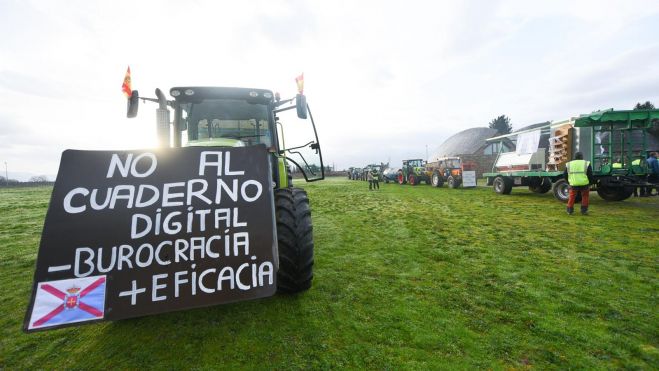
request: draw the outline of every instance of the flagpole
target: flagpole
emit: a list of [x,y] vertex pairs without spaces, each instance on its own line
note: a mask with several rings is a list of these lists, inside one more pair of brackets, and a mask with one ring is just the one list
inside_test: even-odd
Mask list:
[[5,161],[4,164],[5,164],[6,176],[6,184],[8,188],[9,185],[8,170],[7,165],[7,161]]

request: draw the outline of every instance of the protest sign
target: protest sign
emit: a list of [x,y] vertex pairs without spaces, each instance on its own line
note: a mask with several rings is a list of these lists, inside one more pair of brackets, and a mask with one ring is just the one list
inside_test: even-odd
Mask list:
[[270,296],[276,292],[277,251],[269,154],[263,145],[240,148],[195,147],[152,151],[82,151],[68,150],[63,153],[45,222],[38,254],[32,294],[23,329],[29,331],[96,321],[120,319]]

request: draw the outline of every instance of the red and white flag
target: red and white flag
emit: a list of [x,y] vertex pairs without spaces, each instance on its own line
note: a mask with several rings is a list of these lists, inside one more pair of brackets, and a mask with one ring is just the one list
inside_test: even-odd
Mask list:
[[298,92],[299,94],[303,94],[304,86],[304,73],[302,73],[302,74],[295,78],[296,84],[297,84]]
[[77,278],[46,282],[42,282],[38,284],[33,308],[29,324],[29,329],[36,329],[71,323],[102,319],[104,315],[106,286],[106,276],[92,276],[94,277]]
[[130,67],[128,66],[124,79],[122,86],[122,90],[126,97],[129,98],[131,97],[132,93],[131,80],[131,76]]

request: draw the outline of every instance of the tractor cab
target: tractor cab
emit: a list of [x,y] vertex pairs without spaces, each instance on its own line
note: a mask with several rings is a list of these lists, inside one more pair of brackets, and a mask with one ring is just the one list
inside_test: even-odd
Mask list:
[[459,175],[460,171],[462,168],[462,160],[458,157],[446,157],[438,159],[438,166],[440,170],[440,174],[445,177],[452,175]]
[[[264,145],[273,154],[273,174],[278,187],[286,187],[290,185],[292,173],[301,172],[306,181],[314,181],[324,179],[324,170],[321,152],[313,119],[304,95],[299,94],[294,98],[283,101],[269,90],[244,88],[210,87],[175,87],[169,90],[173,100],[167,100],[159,89],[156,90],[157,99],[139,97],[135,90],[129,101],[128,117],[134,117],[137,113],[137,99],[159,102],[160,106],[157,112],[158,135],[161,146],[168,147],[197,146],[241,147],[257,145]],[[170,121],[170,112],[169,107],[173,108],[173,120]]]

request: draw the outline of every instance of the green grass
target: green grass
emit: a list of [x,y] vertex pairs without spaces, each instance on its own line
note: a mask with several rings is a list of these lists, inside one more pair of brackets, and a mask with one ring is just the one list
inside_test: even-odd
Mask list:
[[600,368],[659,369],[658,271],[659,263],[659,196],[612,203],[591,196],[591,216],[566,216],[563,206],[549,194],[538,195],[517,187],[510,196],[497,195],[489,188],[455,190],[382,184],[380,192],[369,192],[366,182],[333,179],[306,185],[313,208],[316,262],[313,288],[306,293],[120,321],[27,334],[20,331],[29,296],[38,244],[51,188],[0,190],[0,287],[2,291],[0,354],[0,369],[31,368],[140,368],[337,369],[459,369],[490,368],[585,369]]

